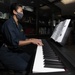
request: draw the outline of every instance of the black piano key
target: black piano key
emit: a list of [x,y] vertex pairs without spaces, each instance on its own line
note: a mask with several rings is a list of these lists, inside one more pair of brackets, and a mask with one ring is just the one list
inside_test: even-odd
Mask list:
[[58,60],[58,58],[56,57],[48,57],[50,56],[46,57],[48,56],[44,57],[44,59],[54,59]]
[[62,65],[49,65],[51,64],[47,65],[49,64],[45,65],[44,67],[51,68],[64,68],[64,66]]
[[51,52],[55,52],[52,50],[42,50],[45,52],[49,52],[47,51]]
[[57,56],[54,54],[44,54],[44,56]]
[[63,68],[65,67],[61,64],[47,64],[45,65],[47,68],[48,65],[52,67],[52,66],[56,68],[56,67],[59,68]]
[[59,58],[55,56],[44,56],[44,58],[53,58],[51,57],[55,58]]
[[52,53],[56,54],[52,51],[47,50],[43,52],[45,53],[49,53],[54,54]]
[[43,49],[44,52],[48,52],[49,50],[49,52],[53,52],[53,50],[47,49]]
[[45,59],[44,64],[52,64],[57,65],[55,64],[59,65],[62,65],[62,63],[60,62],[48,61],[46,61]]
[[56,55],[53,51],[49,51],[45,50],[44,52],[43,50],[43,54],[46,55],[51,55],[55,56]]
[[44,57],[58,57],[55,55],[51,55],[53,54],[47,55],[45,53]]
[[62,65],[62,63],[58,63],[52,62],[54,63],[50,62],[45,62],[44,65]]
[[44,56],[51,56],[56,57],[56,55],[54,54],[50,54],[52,53],[46,54],[44,52]]
[[53,59],[57,59],[59,58],[55,55],[50,54],[52,55],[46,55],[45,53],[44,58],[45,59],[47,58],[50,59],[52,58]]
[[51,61],[58,62],[62,62],[60,60],[56,59],[45,59],[45,61]]
[[58,57],[52,56],[44,56],[44,59],[58,59]]

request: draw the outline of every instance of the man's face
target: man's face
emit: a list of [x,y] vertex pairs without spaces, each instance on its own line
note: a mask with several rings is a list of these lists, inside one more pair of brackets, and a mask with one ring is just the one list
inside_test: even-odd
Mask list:
[[18,13],[22,13],[23,15],[23,8],[22,7],[18,7],[17,11]]
[[15,14],[18,20],[22,19],[23,15],[23,8],[19,6],[17,10],[15,11],[14,9],[14,14]]

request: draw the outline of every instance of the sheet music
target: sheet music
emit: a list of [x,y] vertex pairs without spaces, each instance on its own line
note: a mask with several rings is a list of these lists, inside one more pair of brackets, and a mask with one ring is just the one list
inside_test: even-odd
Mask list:
[[61,22],[56,26],[52,35],[51,38],[55,40],[58,38],[59,34],[59,33],[62,29],[64,22],[63,21]]
[[66,20],[59,23],[55,29],[51,37],[53,39],[58,42],[62,42],[64,36],[69,24],[71,20],[72,19],[66,19]]
[[55,40],[58,42],[62,42],[64,36],[67,29],[70,22],[70,19],[69,19],[67,20],[66,20],[60,33],[57,39]]

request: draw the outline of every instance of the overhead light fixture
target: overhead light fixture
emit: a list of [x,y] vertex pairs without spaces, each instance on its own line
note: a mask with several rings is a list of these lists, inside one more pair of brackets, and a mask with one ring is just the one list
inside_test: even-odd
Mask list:
[[33,8],[29,6],[22,6],[23,9],[28,11],[33,12]]
[[62,0],[60,1],[64,4],[69,4],[75,2],[75,0]]

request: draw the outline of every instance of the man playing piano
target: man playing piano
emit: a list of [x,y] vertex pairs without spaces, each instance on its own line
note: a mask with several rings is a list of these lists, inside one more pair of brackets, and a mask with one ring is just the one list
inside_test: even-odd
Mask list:
[[27,68],[28,63],[30,59],[30,55],[24,52],[24,51],[20,53],[19,53],[14,50],[19,50],[20,48],[20,47],[24,46],[24,47],[30,44],[41,45],[42,47],[43,44],[41,40],[40,39],[30,38],[32,39],[27,39],[23,31],[23,29],[21,25],[19,24],[19,20],[21,20],[23,16],[23,10],[21,5],[16,3],[14,3],[12,4],[10,10],[11,8],[11,13],[12,17],[3,24],[2,29],[2,34],[4,38],[4,43],[1,48],[0,53],[0,59],[5,66],[7,66],[8,69],[9,67],[9,69],[21,72],[26,70]]

